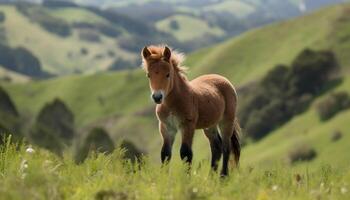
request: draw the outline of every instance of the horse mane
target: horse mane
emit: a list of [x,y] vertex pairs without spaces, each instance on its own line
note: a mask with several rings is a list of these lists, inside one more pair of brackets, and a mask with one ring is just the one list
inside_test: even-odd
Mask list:
[[[176,72],[182,75],[185,75],[188,67],[182,66],[182,64],[185,59],[185,55],[182,53],[172,49],[171,47],[171,56],[170,61],[174,68]],[[162,59],[163,58],[163,54],[165,47],[165,45],[161,45],[157,46],[152,45],[147,47],[148,49],[151,53],[151,59],[158,60]],[[145,66],[145,59],[143,59],[143,69]]]

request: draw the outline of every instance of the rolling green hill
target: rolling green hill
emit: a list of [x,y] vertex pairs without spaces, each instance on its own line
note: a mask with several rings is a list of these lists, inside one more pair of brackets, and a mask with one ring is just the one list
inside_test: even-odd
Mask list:
[[[82,71],[89,73],[105,70],[111,65],[115,58],[108,56],[108,51],[114,52],[118,52],[118,56],[128,57],[132,58],[132,54],[128,53],[117,46],[113,38],[104,36],[100,36],[100,41],[94,42],[83,40],[78,36],[85,30],[74,30],[71,36],[65,37],[61,37],[46,31],[36,23],[32,22],[28,18],[17,11],[15,7],[10,5],[6,6],[2,5],[0,9],[5,15],[6,19],[3,25],[6,31],[7,38],[7,42],[10,46],[15,47],[21,46],[28,49],[39,58],[44,70],[53,74],[69,74]],[[71,21],[80,19],[82,14],[87,14],[86,12],[75,7],[76,14],[74,18],[70,18]],[[72,11],[63,9],[61,10],[57,10],[51,14],[63,18],[65,12],[69,12]],[[89,20],[94,21],[102,20],[90,12]],[[88,53],[83,55],[82,49],[86,49]],[[46,10],[43,8],[37,8],[41,10]],[[95,31],[90,31],[92,35]]]
[[[226,33],[218,27],[210,27],[206,21],[201,19],[190,16],[184,15],[174,15],[172,16],[157,22],[156,27],[160,30],[173,34],[178,40],[184,42],[193,40],[206,36],[210,36],[217,37],[222,36]],[[172,23],[175,23],[175,27],[172,27]],[[195,30],[197,31],[192,31]]]
[[[171,36],[163,32],[158,31],[153,25],[139,21],[113,11],[80,6],[61,6],[29,4],[22,2],[10,4],[0,4],[0,13],[3,18],[0,23],[0,43],[13,48],[24,48],[34,55],[39,61],[43,71],[53,75],[90,74],[103,71],[136,67],[136,59],[139,54],[138,49],[134,45],[139,45],[143,46],[147,43],[166,40],[170,43],[177,44],[177,40]],[[32,66],[25,66],[29,68]]]
[[277,64],[290,63],[293,58],[303,49],[307,47],[315,49],[329,49],[335,52],[340,62],[341,66],[346,67],[350,66],[350,61],[348,57],[349,40],[345,39],[349,32],[347,24],[349,18],[348,5],[339,5],[320,10],[312,14],[283,22],[273,24],[263,28],[253,30],[239,36],[216,46],[200,50],[191,55],[187,62],[191,69],[192,75],[197,75],[203,73],[210,73],[229,74],[235,84],[242,84],[251,81],[255,81],[273,67]]
[[[227,76],[236,86],[243,86],[248,83],[259,80],[268,70],[278,64],[290,64],[291,60],[303,49],[307,47],[315,49],[330,49],[334,51],[343,69],[344,81],[332,90],[344,90],[350,92],[350,78],[348,74],[350,62],[347,49],[350,48],[350,31],[346,25],[350,20],[350,4],[333,6],[303,17],[275,24],[248,32],[238,37],[218,45],[201,50],[188,56],[187,64],[190,68],[190,77],[208,73],[217,73]],[[105,73],[93,75],[76,75],[43,81],[38,81],[25,84],[8,84],[4,85],[14,100],[20,111],[35,115],[44,104],[57,96],[64,100],[74,113],[76,117],[78,127],[82,130],[86,127],[97,125],[102,125],[107,128],[114,138],[127,137],[149,152],[153,159],[158,159],[160,139],[157,128],[157,123],[152,110],[153,106],[150,100],[147,79],[141,69],[133,71],[118,73]],[[342,153],[343,158],[331,156],[344,151],[350,144],[347,133],[338,143],[331,143],[329,138],[331,133],[337,129],[345,133],[350,131],[347,122],[350,112],[347,111],[324,123],[320,122],[312,104],[308,111],[297,116],[262,140],[257,143],[250,144],[243,149],[242,165],[267,164],[265,163],[284,161],[287,153],[298,143],[309,143],[317,149],[318,157],[311,163],[332,163],[338,166],[345,166],[349,164],[347,154]],[[209,157],[209,147],[203,135],[197,134],[194,146],[195,157],[196,161]]]

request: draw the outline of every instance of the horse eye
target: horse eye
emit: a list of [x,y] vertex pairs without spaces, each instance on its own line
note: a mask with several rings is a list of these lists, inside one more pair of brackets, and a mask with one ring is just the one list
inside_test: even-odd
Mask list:
[[170,76],[169,72],[166,76],[168,79]]

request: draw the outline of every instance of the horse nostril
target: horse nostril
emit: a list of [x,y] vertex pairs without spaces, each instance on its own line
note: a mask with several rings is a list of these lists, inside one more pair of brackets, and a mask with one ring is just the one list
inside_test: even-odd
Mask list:
[[161,94],[153,94],[152,96],[153,100],[157,103],[160,103],[163,97],[163,95]]

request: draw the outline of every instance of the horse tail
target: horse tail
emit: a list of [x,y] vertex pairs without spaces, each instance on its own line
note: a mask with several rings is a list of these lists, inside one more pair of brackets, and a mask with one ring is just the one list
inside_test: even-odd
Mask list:
[[236,118],[234,122],[234,126],[233,135],[231,137],[231,147],[232,153],[234,156],[235,166],[239,167],[239,163],[241,151],[240,137],[241,133],[241,128],[237,119]]

